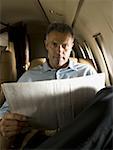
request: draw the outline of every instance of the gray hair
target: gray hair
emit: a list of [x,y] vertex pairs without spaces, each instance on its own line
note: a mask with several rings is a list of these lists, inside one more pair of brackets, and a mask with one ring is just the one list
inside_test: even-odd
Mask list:
[[68,25],[64,23],[51,23],[48,27],[47,31],[46,32],[46,36],[51,32],[55,31],[58,32],[63,33],[67,33],[71,34],[72,38],[74,38],[74,36],[73,29]]

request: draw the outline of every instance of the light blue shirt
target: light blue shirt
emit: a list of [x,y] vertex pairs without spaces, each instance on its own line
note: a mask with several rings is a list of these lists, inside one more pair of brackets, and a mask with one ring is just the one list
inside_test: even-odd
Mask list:
[[45,63],[41,66],[42,65],[33,68],[30,70],[25,72],[20,78],[18,82],[29,82],[38,81],[45,80],[60,79],[64,79],[77,77],[91,75],[91,74],[95,74],[96,72],[94,68],[90,65],[81,64],[79,63],[75,64],[74,62],[70,60],[69,63],[68,67],[59,69],[53,69],[49,67],[47,63]]
[[[90,75],[95,74],[97,73],[95,69],[90,65],[83,64],[77,63],[76,64],[72,61],[70,59],[68,67],[59,69],[53,69],[48,66],[47,62],[42,65],[40,65],[31,69],[27,71],[22,75],[18,81],[19,82],[30,82],[46,80],[59,79],[64,79],[77,77]],[[0,117],[1,117],[7,112],[11,110],[9,108],[8,105],[6,101],[0,109]]]

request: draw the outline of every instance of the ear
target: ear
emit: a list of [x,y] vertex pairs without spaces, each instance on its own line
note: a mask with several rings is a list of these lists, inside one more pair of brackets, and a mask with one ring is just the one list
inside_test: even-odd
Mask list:
[[73,41],[70,48],[72,52],[72,50],[74,49],[72,49],[74,45]]
[[44,40],[44,42],[46,50],[48,50],[48,44],[47,40]]
[[72,39],[72,48],[74,45],[74,39]]

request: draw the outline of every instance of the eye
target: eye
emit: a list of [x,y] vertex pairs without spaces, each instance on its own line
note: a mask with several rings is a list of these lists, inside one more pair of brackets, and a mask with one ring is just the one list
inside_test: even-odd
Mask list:
[[64,44],[62,46],[65,50],[67,46],[67,44]]
[[52,44],[55,48],[56,47],[59,45],[55,42],[52,42]]

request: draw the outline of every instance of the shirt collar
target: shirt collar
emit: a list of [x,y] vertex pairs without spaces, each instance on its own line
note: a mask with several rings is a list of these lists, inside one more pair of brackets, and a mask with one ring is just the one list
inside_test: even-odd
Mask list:
[[43,64],[43,70],[46,71],[57,70],[52,68],[48,65],[47,61]]
[[[49,71],[56,70],[58,69],[54,69],[49,66],[47,62],[47,60],[43,65],[43,70],[45,71]],[[76,64],[71,60],[69,58],[69,64],[67,68],[72,68],[70,69],[75,70],[74,65]]]
[[75,62],[69,59],[69,66],[67,66],[73,70],[75,70],[75,64],[76,66]]

